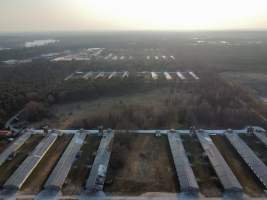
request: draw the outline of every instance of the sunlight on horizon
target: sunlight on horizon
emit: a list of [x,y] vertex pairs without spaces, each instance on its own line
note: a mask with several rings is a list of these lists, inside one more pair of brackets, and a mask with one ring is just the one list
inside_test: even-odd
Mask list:
[[248,1],[237,0],[233,1],[229,0],[220,1],[216,0],[204,0],[200,1],[192,0],[162,0],[158,1],[150,0],[136,0],[134,1],[122,0],[47,0],[42,2],[31,0],[14,0],[10,1],[4,0],[0,4],[0,11],[4,17],[0,18],[0,31],[15,30],[111,30],[187,30],[230,29],[267,29],[267,1],[261,0],[246,0]]
[[124,0],[93,0],[89,1],[80,1],[86,4],[90,8],[94,8],[95,15],[100,19],[110,18],[124,26],[134,26],[143,28],[161,29],[217,29],[232,28],[244,25],[249,22],[247,20],[252,21],[257,26],[264,14],[265,16],[265,22],[267,22],[266,18],[267,8],[267,2],[259,0],[251,1],[234,0],[236,1],[226,0],[222,1],[210,0],[197,1],[193,0],[180,1],[170,0],[158,1],[148,0],[144,1],[140,0],[136,0],[130,3]]

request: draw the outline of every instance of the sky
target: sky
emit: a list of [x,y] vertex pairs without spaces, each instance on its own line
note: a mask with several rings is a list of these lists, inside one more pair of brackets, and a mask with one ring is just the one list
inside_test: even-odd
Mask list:
[[0,0],[0,32],[31,32],[54,31],[81,31],[144,30],[175,30],[179,31],[196,30],[218,30],[267,29],[267,0]]

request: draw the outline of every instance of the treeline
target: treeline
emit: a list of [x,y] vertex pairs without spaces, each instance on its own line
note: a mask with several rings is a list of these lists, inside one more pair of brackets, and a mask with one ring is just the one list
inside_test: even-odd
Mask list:
[[11,116],[23,108],[28,102],[33,101],[39,102],[48,103],[51,96],[50,93],[58,87],[61,83],[64,77],[68,74],[73,71],[73,66],[69,65],[60,66],[58,65],[54,65],[44,61],[40,61],[40,62],[22,65],[10,66],[0,66],[0,128],[6,120]]
[[74,101],[95,99],[103,96],[122,95],[133,92],[148,90],[152,87],[148,85],[146,86],[141,82],[135,79],[130,78],[126,80],[119,79],[113,79],[109,81],[101,81],[79,80],[63,81],[65,77],[80,67],[81,63],[78,62],[75,67],[73,62],[57,64],[43,61],[40,61],[37,66],[37,63],[24,65],[4,67],[0,67],[0,127],[2,127],[7,119],[23,108],[30,102],[35,102],[41,104],[42,107],[47,107],[56,103],[65,103]]
[[[159,129],[182,128],[187,128],[191,126],[196,126],[202,128],[242,128],[248,125],[258,125],[266,128],[266,125],[255,112],[252,112],[250,108],[255,109],[266,116],[266,106],[257,101],[253,95],[245,91],[238,86],[225,83],[224,81],[215,76],[207,76],[210,77],[201,81],[200,84],[191,85],[190,87],[174,87],[166,94],[161,94],[167,96],[159,102],[152,104],[149,100],[147,104],[131,104],[121,101],[114,104],[106,110],[87,115],[86,118],[75,120],[70,128],[95,128],[100,125],[102,125],[107,128],[120,129]],[[246,105],[243,104],[239,101],[245,101]]]
[[[138,92],[143,93],[157,88],[166,87],[170,88],[168,93],[162,95],[165,99],[154,105],[149,103],[137,104],[131,104],[122,101],[110,106],[108,110],[91,115],[82,120],[79,120],[73,123],[72,127],[94,128],[100,125],[112,128],[170,128],[183,127],[187,128],[192,125],[209,128],[240,128],[248,124],[255,125],[266,126],[259,117],[258,114],[267,115],[266,107],[256,100],[253,94],[234,84],[227,83],[215,74],[208,72],[201,72],[199,82],[195,83],[176,84],[160,83],[146,84],[138,79],[132,78],[125,80],[119,78],[106,81],[73,80],[67,81],[62,80],[76,69],[80,69],[82,63],[72,63],[54,64],[49,62],[41,61],[36,66],[36,63],[19,66],[0,67],[0,126],[2,127],[5,121],[11,116],[26,106],[29,112],[25,114],[27,120],[38,120],[45,116],[49,116],[49,106],[57,103],[59,104],[84,100],[90,101],[91,100],[108,96],[115,96]],[[252,107],[256,112],[251,112]],[[38,113],[38,108],[42,111]],[[32,109],[34,112],[30,113]]]

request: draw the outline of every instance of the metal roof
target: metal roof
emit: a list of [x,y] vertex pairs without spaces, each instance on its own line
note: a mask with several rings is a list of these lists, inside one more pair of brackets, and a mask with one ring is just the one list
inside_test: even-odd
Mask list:
[[55,167],[49,177],[45,184],[44,188],[50,187],[54,187],[61,188],[70,170],[72,165],[75,160],[75,158],[80,149],[83,144],[85,137],[86,139],[86,134],[85,134],[79,133],[81,134],[76,134],[72,139]]
[[225,190],[230,191],[243,191],[242,187],[232,171],[215,145],[210,137],[207,133],[197,131],[196,134],[201,144],[211,163],[219,179]]
[[44,138],[37,146],[34,150],[23,162],[11,176],[6,182],[3,187],[10,187],[20,189],[23,184],[30,175],[34,169],[52,145],[56,140],[58,135],[54,134],[50,134],[50,135]]
[[[111,147],[113,142],[114,134],[112,131],[103,136],[100,143],[95,159],[92,167],[88,178],[86,184],[86,190],[91,191],[93,191],[96,185],[96,183],[98,172],[99,166],[102,165],[106,167],[106,170],[108,166],[111,153]],[[103,185],[102,186],[103,188]]]
[[18,150],[31,135],[30,133],[24,133],[24,134],[20,136],[7,147],[0,155],[0,166],[6,161],[11,154]]
[[227,138],[237,151],[246,163],[258,178],[263,184],[265,187],[266,189],[267,187],[267,167],[256,155],[249,147],[237,134],[227,133],[225,134]]
[[167,134],[169,143],[173,158],[180,186],[182,192],[188,192],[192,191],[193,192],[197,192],[199,191],[199,187],[195,176],[191,167],[187,156],[179,133],[171,133],[171,132]]
[[259,133],[260,132],[254,132],[254,134],[267,148],[267,137],[266,136],[263,132]]

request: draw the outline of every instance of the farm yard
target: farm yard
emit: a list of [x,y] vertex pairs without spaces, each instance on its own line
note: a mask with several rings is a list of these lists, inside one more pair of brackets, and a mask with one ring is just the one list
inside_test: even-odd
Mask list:
[[[267,109],[266,105],[267,93],[267,72],[266,63],[267,41],[266,32],[235,31],[219,32],[163,32],[151,31],[123,32],[113,32],[28,34],[0,35],[0,199],[36,200],[51,199],[86,199],[97,194],[101,199],[134,198],[182,199],[193,196],[200,199],[228,199],[228,194],[239,194],[245,198],[230,198],[230,200],[266,199],[267,181],[267,132]],[[249,130],[249,126],[254,126],[253,131]]]
[[166,72],[158,72],[154,71],[150,72],[146,71],[140,72],[133,73],[135,72],[124,71],[102,72],[95,72],[91,71],[87,72],[77,71],[69,75],[64,79],[65,81],[81,79],[82,80],[89,80],[94,81],[101,80],[122,79],[126,79],[130,77],[132,78],[149,81],[150,80],[155,80],[153,81],[159,80],[176,81],[180,82],[185,81],[183,82],[192,81],[197,81],[201,78],[192,71],[188,71],[182,72],[179,71],[175,72],[164,71]]
[[178,184],[171,154],[166,136],[156,138],[158,137],[147,135],[135,135],[124,133],[115,135],[115,140],[113,146],[113,150],[111,155],[110,166],[108,173],[106,186],[104,187],[104,191],[115,195],[139,195],[151,192],[158,192],[175,193],[179,191],[179,184]]
[[7,180],[9,177],[19,166],[28,155],[41,140],[43,137],[39,135],[33,135],[15,152],[13,154],[12,158],[3,163],[0,167],[1,172],[0,175],[0,186],[4,186],[3,185]]
[[68,135],[64,135],[59,137],[48,151],[36,168],[34,169],[32,173],[24,184],[22,188],[21,187],[21,192],[25,194],[36,194],[41,191],[42,188],[45,181],[55,165],[62,154],[63,153],[71,138],[72,137]]
[[[175,61],[176,57],[165,49],[159,48],[141,49],[117,48],[108,49],[104,48],[89,48],[87,49],[83,49],[78,51],[68,52],[62,52],[55,55],[50,58],[52,62],[58,62],[83,61],[100,60],[104,61],[113,62],[124,62],[138,60],[148,61],[153,62],[157,62],[161,61],[170,62]],[[61,56],[57,56],[61,54]]]
[[62,189],[63,194],[66,195],[76,195],[80,194],[84,186],[86,179],[89,175],[90,171],[90,166],[93,164],[96,153],[97,150],[100,142],[101,137],[97,136],[87,136],[86,140],[81,149],[81,153],[79,157],[73,164],[71,171],[70,171],[68,176]]
[[257,178],[256,176],[253,176],[251,170],[242,159],[238,153],[231,145],[224,136],[220,136],[216,135],[217,136],[212,136],[212,138],[217,147],[220,151],[225,160],[228,164],[231,169],[234,173],[243,187],[245,193],[246,193],[250,196],[255,197],[259,197],[264,196],[264,187]]
[[[61,190],[63,196],[69,196],[74,198],[86,190],[85,186],[87,179],[91,176],[90,169],[94,165],[96,155],[105,150],[99,148],[111,148],[111,155],[106,173],[103,191],[107,196],[120,196],[159,195],[181,193],[182,186],[176,170],[178,166],[174,165],[175,151],[171,152],[169,140],[175,140],[176,137],[171,137],[167,139],[168,130],[158,132],[153,130],[134,132],[115,132],[112,146],[104,146],[100,147],[100,141],[106,138],[105,134],[101,137],[96,130],[85,137],[84,141],[69,170],[62,187],[56,190]],[[200,194],[207,198],[218,197],[222,197],[226,191],[214,167],[211,163],[207,156],[206,147],[202,144],[201,140],[207,138],[207,135],[202,136],[200,132],[196,135],[188,130],[178,130],[168,133],[176,135],[178,131],[181,136],[181,143],[179,144],[184,146],[185,154],[191,164],[186,167],[191,167],[199,188]],[[209,142],[212,140],[218,151],[240,183],[244,194],[250,197],[265,197],[265,187],[257,177],[253,173],[236,149],[235,144],[230,142],[223,131],[218,132],[210,130],[204,133],[211,134]],[[73,135],[78,134],[78,130],[69,131],[63,130],[38,164],[32,171],[19,190],[19,195],[38,195],[44,188],[47,181],[63,156],[72,147],[71,141],[75,141]],[[17,151],[14,157],[5,161],[0,167],[1,171],[0,182],[1,186],[5,188],[5,184],[12,174],[31,153],[44,138],[43,134],[37,133],[33,133]],[[266,161],[266,147],[251,133],[245,135],[246,129],[242,130],[237,130],[234,134],[238,135],[252,150],[261,160]],[[262,136],[265,137],[265,132],[261,132]],[[85,130],[83,134],[89,134]]]
[[203,150],[197,138],[198,137],[192,136],[194,137],[186,136],[182,136],[182,138],[184,142],[185,149],[188,154],[189,160],[191,164],[194,173],[197,179],[200,189],[201,193],[205,196],[210,197],[218,197],[222,196],[223,189],[217,176],[208,159],[205,155]]
[[[5,68],[3,78],[14,76],[18,81],[7,85],[8,91],[21,91],[22,96],[5,94],[17,107],[7,106],[8,110],[0,113],[6,119],[19,108],[26,110],[17,119],[18,128],[33,128],[33,135],[23,139],[21,146],[10,139],[0,139],[0,155],[3,155],[0,164],[0,183],[1,189],[8,190],[17,176],[17,170],[26,170],[24,175],[19,178],[22,185],[16,186],[18,197],[22,196],[31,198],[52,190],[58,192],[65,199],[77,199],[83,195],[90,195],[95,192],[100,192],[108,197],[114,196],[139,196],[146,197],[179,195],[185,193],[195,193],[204,198],[221,198],[232,189],[236,189],[247,197],[265,198],[264,174],[250,166],[251,156],[266,170],[267,158],[266,144],[255,134],[247,134],[245,129],[241,131],[239,129],[251,123],[266,128],[266,108],[256,97],[265,98],[263,83],[267,77],[259,72],[265,69],[258,67],[253,74],[250,67],[246,71],[241,73],[240,65],[235,66],[234,73],[217,62],[214,68],[202,60],[201,55],[190,55],[190,61],[186,60],[186,53],[169,48],[153,47],[136,48],[96,47],[88,48],[84,46],[80,48],[45,54],[41,55],[41,61],[31,60],[30,73],[19,71],[17,61],[7,62],[10,68]],[[61,129],[61,131],[54,131],[57,137],[47,149],[40,145],[41,153],[36,148],[46,137],[39,130],[46,126]],[[209,136],[187,129],[193,126],[214,130],[232,128],[238,130],[232,135],[224,132],[216,133],[208,132]],[[115,136],[106,144],[108,136],[99,133],[95,128],[101,126],[114,129]],[[183,48],[204,48],[209,42],[201,44],[194,40],[192,44]],[[176,137],[176,133],[163,131],[159,134],[153,129],[162,130],[175,128],[180,137]],[[238,145],[240,141],[247,145],[248,151],[241,151]],[[145,129],[144,132],[117,131],[117,130]],[[21,84],[26,88],[8,88]],[[262,137],[267,138],[266,132],[259,133]],[[35,89],[31,87],[37,80],[38,84]],[[13,75],[12,67],[19,72]],[[33,162],[29,164],[25,163],[28,159]],[[216,45],[226,46],[226,44],[216,43]],[[36,62],[40,64],[39,68],[35,66]],[[253,90],[248,92],[247,87]],[[246,157],[246,152],[251,155]],[[39,79],[44,75],[45,79]]]
[[266,156],[267,152],[267,146],[262,143],[255,135],[247,135],[243,134],[245,135],[241,135],[242,138],[255,153],[267,166],[267,160]]

